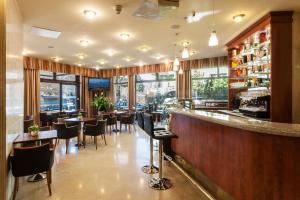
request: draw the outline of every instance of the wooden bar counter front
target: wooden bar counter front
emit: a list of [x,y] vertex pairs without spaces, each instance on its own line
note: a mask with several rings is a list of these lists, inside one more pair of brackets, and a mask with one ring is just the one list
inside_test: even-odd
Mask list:
[[265,122],[246,118],[241,118],[212,112],[200,111],[191,111],[180,109],[171,110],[172,116],[172,123],[171,128],[172,132],[178,136],[178,139],[172,141],[172,149],[175,154],[175,160],[180,165],[194,178],[199,181],[202,185],[218,199],[261,200],[293,200],[300,199],[300,125],[269,122]]

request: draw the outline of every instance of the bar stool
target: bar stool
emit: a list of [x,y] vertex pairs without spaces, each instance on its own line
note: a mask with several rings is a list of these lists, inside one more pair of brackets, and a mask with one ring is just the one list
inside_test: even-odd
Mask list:
[[153,139],[155,139],[159,140],[159,177],[157,178],[151,178],[149,182],[149,186],[153,189],[158,190],[164,190],[168,189],[172,187],[172,184],[170,180],[162,177],[162,172],[163,148],[163,140],[165,139],[176,138],[177,136],[173,134],[169,131],[165,130],[154,130],[153,118],[151,114],[145,113],[144,114],[144,126],[145,130],[148,134],[152,136]]
[[[154,166],[153,161],[153,139],[150,134],[149,137],[150,135],[150,161],[149,165],[146,165],[142,167],[142,171],[147,174],[153,174],[158,173],[159,169],[158,167]],[[143,112],[137,112],[137,114],[138,124],[141,129],[145,131],[144,128],[144,119]]]

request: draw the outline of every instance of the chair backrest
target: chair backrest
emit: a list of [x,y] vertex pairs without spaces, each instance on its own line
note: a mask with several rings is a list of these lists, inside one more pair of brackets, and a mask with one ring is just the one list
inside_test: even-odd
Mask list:
[[71,139],[69,138],[77,137],[78,135],[78,127],[79,127],[78,125],[72,126],[68,126],[68,127],[64,124],[54,123],[54,129],[57,130],[57,137],[60,139]]
[[27,120],[24,120],[24,131],[23,129],[24,133],[27,133],[29,129],[29,127],[33,125],[33,120],[31,119]]
[[50,149],[49,143],[40,146],[28,147],[14,148],[14,154],[11,160],[12,168],[12,172],[15,177],[26,176],[39,173],[48,171],[52,167],[53,163],[53,153]]
[[154,127],[153,118],[152,114],[146,113],[144,113],[144,129],[147,134],[152,137],[154,137]]
[[98,120],[97,124],[98,122],[97,126],[98,124],[98,132],[101,136],[101,134],[105,134],[105,130],[107,122],[107,120]]
[[138,125],[143,131],[144,129],[144,119],[143,112],[137,112],[137,115]]
[[117,123],[117,117],[115,116],[109,116],[109,118],[107,120],[107,125],[112,125]]

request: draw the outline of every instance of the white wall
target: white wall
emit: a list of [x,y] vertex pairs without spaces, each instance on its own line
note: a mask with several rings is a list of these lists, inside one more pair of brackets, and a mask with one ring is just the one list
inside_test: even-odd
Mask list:
[[[6,152],[7,157],[11,151],[12,146],[9,135],[23,132],[24,93],[23,68],[23,58],[22,54],[23,46],[23,25],[21,13],[16,0],[7,0],[6,3],[6,133],[7,135]],[[7,199],[11,197],[13,180],[11,174],[8,175],[7,192]]]
[[300,12],[296,12],[298,13],[294,13],[293,20],[294,20],[293,25],[293,122],[296,123],[300,123]]

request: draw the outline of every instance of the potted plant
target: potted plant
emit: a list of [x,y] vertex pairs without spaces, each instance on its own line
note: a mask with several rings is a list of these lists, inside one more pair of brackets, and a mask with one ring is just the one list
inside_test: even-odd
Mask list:
[[110,103],[109,99],[102,94],[101,95],[94,98],[93,104],[96,108],[99,114],[99,112],[107,111],[107,110],[109,107]]
[[39,132],[39,126],[36,124],[33,125],[29,127],[29,131],[31,136],[37,136]]

